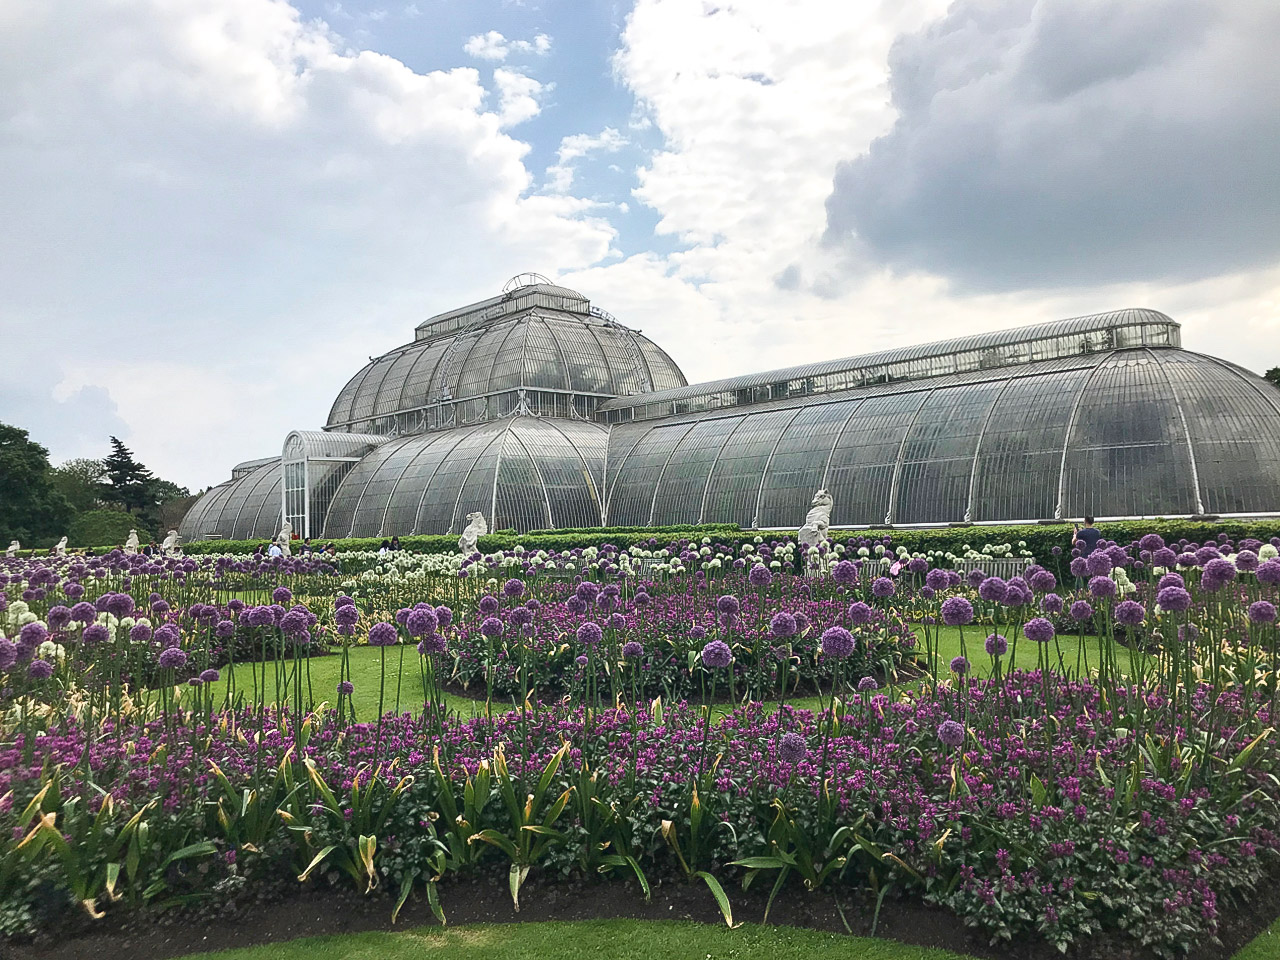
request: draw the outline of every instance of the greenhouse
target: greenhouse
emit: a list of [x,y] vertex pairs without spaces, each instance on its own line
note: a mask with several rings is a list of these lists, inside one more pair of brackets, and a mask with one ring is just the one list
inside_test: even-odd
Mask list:
[[184,538],[269,538],[286,518],[299,535],[324,538],[459,533],[471,512],[483,512],[491,529],[734,522],[748,528],[796,528],[818,488],[831,491],[834,526],[900,525],[1045,520],[1059,518],[1270,514],[1280,511],[1280,392],[1247,370],[1182,348],[1178,323],[1152,309],[1123,310],[691,385],[664,350],[568,289],[531,274],[512,281],[503,294],[420,323],[412,342],[369,361],[337,395],[324,430],[292,432],[277,457],[240,464],[229,481],[205,493],[181,524]]

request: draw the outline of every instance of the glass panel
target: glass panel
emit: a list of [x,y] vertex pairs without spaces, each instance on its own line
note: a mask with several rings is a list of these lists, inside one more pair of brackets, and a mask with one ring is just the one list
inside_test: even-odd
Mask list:
[[570,323],[549,318],[545,321],[552,335],[560,345],[565,361],[572,390],[593,393],[612,393],[610,372],[605,362],[601,346],[588,328],[578,323]]
[[349,472],[335,492],[324,525],[324,536],[331,539],[362,535],[354,533],[357,506],[366,487],[386,458],[409,441],[401,440],[389,442],[376,448]]
[[[505,430],[506,424],[491,424],[459,431],[462,435],[456,446],[440,466],[429,486],[425,489],[418,511],[417,531],[423,534],[443,534],[451,532],[455,507],[461,487],[471,468],[486,447]],[[492,504],[481,507],[488,520]],[[469,510],[478,509],[472,505]]]
[[455,397],[473,397],[490,393],[490,381],[498,351],[514,328],[512,324],[507,323],[488,328],[482,333],[472,349],[465,359],[459,373]]
[[567,374],[557,346],[543,321],[536,318],[530,318],[526,324],[523,362],[524,368],[523,379],[526,386],[561,390],[569,389]]
[[908,393],[869,397],[859,406],[837,440],[827,474],[826,486],[835,501],[831,520],[837,524],[883,524],[888,513],[893,476],[903,436],[928,395],[925,391]]
[[798,413],[793,408],[748,415],[727,442],[713,467],[705,498],[703,517],[705,522],[732,522],[747,528],[754,525],[758,495],[767,460],[782,432]]
[[821,486],[833,444],[844,423],[860,401],[851,401],[817,404],[801,412],[787,430],[774,453],[764,482],[759,524],[764,527],[799,527],[803,522],[814,494]]
[[698,523],[709,474],[727,439],[741,422],[741,418],[722,417],[697,423],[683,438],[670,459],[659,483],[654,504],[653,521],[655,525]]
[[650,523],[650,516],[656,484],[664,466],[675,448],[694,425],[689,422],[656,427],[644,436],[621,465],[611,490],[608,517],[610,526],[646,525]]
[[[552,523],[541,476],[528,448],[531,443],[536,450],[540,443],[545,446],[549,438],[532,436],[527,443],[520,438],[514,429],[508,432],[503,442],[503,452],[499,467],[493,517],[489,519],[493,529],[515,529],[520,532],[546,527]],[[563,438],[559,438],[563,447]]]
[[438,340],[416,348],[417,358],[406,375],[401,390],[401,409],[420,407],[433,402],[437,398],[427,395],[431,378],[450,341],[446,340]]
[[373,413],[377,415],[384,415],[402,409],[406,406],[404,391],[406,378],[420,356],[420,349],[410,346],[399,353],[391,363],[384,374],[375,398]]
[[389,529],[385,523],[387,508],[394,490],[406,468],[420,449],[421,442],[417,437],[387,444],[390,448],[370,477],[356,507],[353,524],[356,536],[390,536],[409,532],[396,529]]
[[492,529],[498,529],[494,524],[494,509],[496,473],[501,452],[505,443],[508,423],[495,425],[499,429],[487,431],[485,436],[489,441],[477,458],[470,472],[463,478],[459,476],[462,486],[453,515],[453,520],[448,532],[459,532],[466,526],[468,514],[478,511],[482,512]]
[[[536,421],[521,421],[520,430],[526,445],[536,457],[552,510],[552,525],[558,527],[587,527],[601,525],[602,516],[600,492],[603,484],[604,458],[609,436],[604,429],[589,423],[572,423],[543,424]],[[539,423],[539,428],[548,427],[564,436],[560,443],[549,443],[544,447],[530,438],[526,426],[528,422]]]

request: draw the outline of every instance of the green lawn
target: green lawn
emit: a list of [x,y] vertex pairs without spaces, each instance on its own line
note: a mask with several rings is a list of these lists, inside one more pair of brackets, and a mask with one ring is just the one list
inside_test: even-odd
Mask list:
[[415,960],[428,955],[439,960],[668,960],[701,960],[725,958],[736,960],[839,960],[964,960],[963,955],[936,949],[919,948],[890,941],[851,937],[803,929],[745,924],[737,929],[683,922],[649,922],[630,920],[596,920],[592,921],[428,927],[392,932],[373,932],[332,937],[307,938],[286,943],[196,955],[221,960]]

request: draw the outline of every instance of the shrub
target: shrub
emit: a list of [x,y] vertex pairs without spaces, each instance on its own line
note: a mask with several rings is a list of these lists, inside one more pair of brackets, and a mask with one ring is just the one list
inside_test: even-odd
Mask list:
[[74,547],[101,546],[105,545],[118,546],[123,545],[131,529],[136,529],[141,543],[151,539],[151,534],[138,518],[124,511],[107,509],[97,509],[78,514],[68,529],[68,545]]

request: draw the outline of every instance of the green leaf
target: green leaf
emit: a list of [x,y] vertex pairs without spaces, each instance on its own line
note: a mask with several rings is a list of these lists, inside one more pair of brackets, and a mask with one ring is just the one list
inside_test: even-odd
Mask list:
[[697,871],[693,876],[703,879],[710,890],[719,907],[726,924],[730,929],[734,929],[731,906],[725,893],[718,880],[706,871]]

